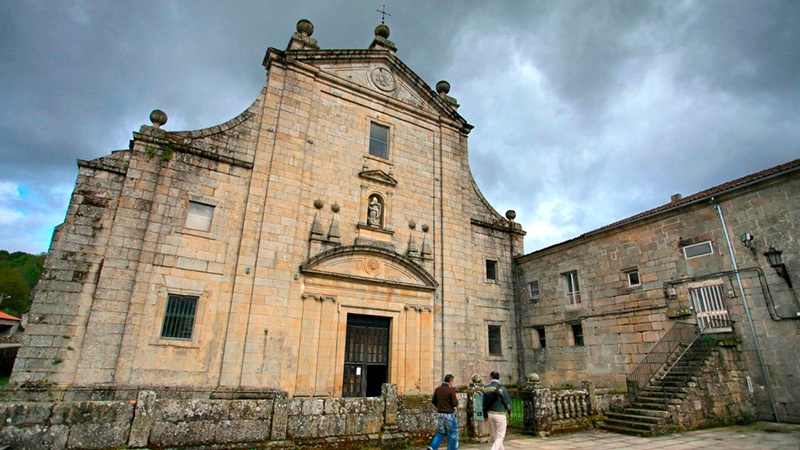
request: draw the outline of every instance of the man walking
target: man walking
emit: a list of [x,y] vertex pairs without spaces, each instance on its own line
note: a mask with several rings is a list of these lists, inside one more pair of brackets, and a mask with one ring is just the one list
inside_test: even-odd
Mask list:
[[447,374],[444,378],[443,384],[434,391],[432,403],[437,409],[437,431],[428,450],[437,450],[447,436],[448,442],[448,450],[458,450],[458,424],[455,413],[455,409],[459,403],[453,386],[454,378],[453,374]]
[[511,399],[506,389],[499,382],[499,374],[496,370],[490,373],[491,380],[490,384],[484,386],[484,416],[489,423],[490,431],[490,435],[493,441],[491,450],[504,450],[504,445],[503,443],[507,426],[507,420],[506,413],[510,417],[512,413],[511,407],[512,403]]

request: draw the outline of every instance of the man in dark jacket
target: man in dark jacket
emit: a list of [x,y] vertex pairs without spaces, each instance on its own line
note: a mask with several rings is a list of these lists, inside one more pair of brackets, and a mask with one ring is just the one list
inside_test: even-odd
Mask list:
[[444,378],[444,382],[434,391],[432,403],[437,409],[437,431],[428,450],[437,450],[447,436],[448,442],[448,450],[457,450],[458,446],[458,424],[455,413],[458,401],[453,385],[455,377],[451,374],[447,374]]
[[512,401],[506,389],[499,384],[499,374],[496,370],[490,373],[491,379],[490,384],[484,386],[484,397],[483,401],[484,409],[484,419],[489,421],[490,433],[493,444],[490,450],[504,450],[504,441],[507,425],[507,420],[506,413],[510,418],[512,410]]

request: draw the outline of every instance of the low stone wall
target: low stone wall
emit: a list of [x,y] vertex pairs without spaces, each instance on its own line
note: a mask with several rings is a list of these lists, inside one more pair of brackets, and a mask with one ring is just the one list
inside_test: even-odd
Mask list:
[[[398,397],[395,385],[384,385],[383,396],[368,398],[288,398],[285,392],[264,389],[236,390],[203,390],[158,388],[151,386],[110,387],[96,386],[75,387],[67,390],[49,390],[44,386],[32,386],[27,389],[7,390],[0,407],[0,447],[7,445],[13,448],[56,449],[160,448],[189,449],[316,448],[405,447],[410,443],[427,442],[436,430],[435,409],[430,403],[430,396]],[[457,415],[462,429],[467,425],[467,394],[460,393]]]

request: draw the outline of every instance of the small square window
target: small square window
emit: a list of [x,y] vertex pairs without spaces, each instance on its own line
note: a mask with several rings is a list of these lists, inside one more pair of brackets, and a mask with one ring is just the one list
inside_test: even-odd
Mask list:
[[501,326],[499,325],[488,325],[488,347],[490,355],[502,355],[502,349]]
[[584,346],[584,337],[582,328],[582,324],[573,324],[572,327],[574,346]]
[[535,332],[536,331],[538,339],[539,347],[540,348],[546,348],[547,346],[546,336],[545,331],[545,327],[541,326],[542,327],[534,327]]
[[636,271],[630,271],[626,273],[628,282],[628,286],[631,287],[640,286],[641,284],[638,270],[634,270]]
[[388,160],[389,127],[388,127],[371,122],[370,133],[369,154],[378,157]]
[[538,281],[531,281],[533,282],[529,282],[528,287],[529,285],[529,290],[530,300],[535,303],[539,301],[540,298],[539,287]]
[[707,241],[696,244],[690,245],[683,247],[683,251],[686,259],[690,259],[703,256],[708,255],[713,253],[713,249],[712,245],[710,241]]
[[490,260],[486,260],[486,280],[497,281],[497,261]]
[[196,202],[189,201],[184,228],[202,231],[210,231],[214,210],[214,206],[204,204]]
[[169,294],[167,302],[161,334],[161,338],[169,338],[190,340],[192,337],[198,297],[194,296],[190,296]]
[[578,278],[577,271],[574,271],[562,274],[563,278],[565,287],[565,293],[567,297],[569,305],[579,304],[581,303],[580,290],[578,282]]

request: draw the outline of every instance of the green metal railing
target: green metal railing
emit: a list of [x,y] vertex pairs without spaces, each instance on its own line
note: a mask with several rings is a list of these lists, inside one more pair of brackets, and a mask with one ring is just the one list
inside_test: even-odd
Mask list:
[[520,399],[512,399],[512,416],[509,421],[509,425],[523,425],[523,401]]

